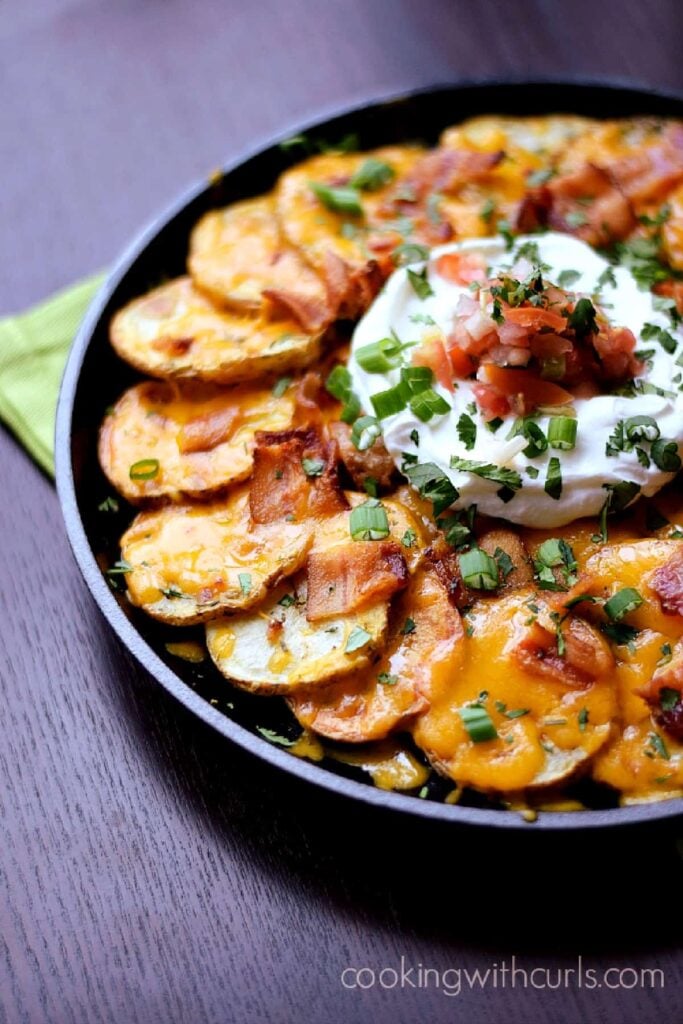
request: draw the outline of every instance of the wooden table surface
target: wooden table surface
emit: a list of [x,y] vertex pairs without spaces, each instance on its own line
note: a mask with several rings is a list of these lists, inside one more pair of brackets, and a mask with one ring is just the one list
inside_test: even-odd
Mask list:
[[[317,1024],[466,1021],[471,1024],[680,1022],[683,999],[676,919],[680,912],[680,864],[671,830],[563,837],[491,835],[425,826],[364,810],[275,774],[195,722],[126,655],[102,622],[70,556],[54,489],[7,434],[0,431],[0,596],[2,631],[0,1018],[1,1022]],[[653,87],[683,89],[682,18],[679,0],[503,3],[495,0],[224,0],[5,0],[0,6],[1,237],[0,312],[14,311],[111,260],[130,236],[181,189],[259,137],[326,108],[430,83],[482,76],[585,75],[634,79]],[[513,963],[520,967],[592,967],[661,968],[665,987],[641,990],[627,971],[623,989],[579,987],[576,974],[563,989],[501,982],[453,993],[457,976],[408,975],[402,987],[345,988],[345,967],[470,969]]]

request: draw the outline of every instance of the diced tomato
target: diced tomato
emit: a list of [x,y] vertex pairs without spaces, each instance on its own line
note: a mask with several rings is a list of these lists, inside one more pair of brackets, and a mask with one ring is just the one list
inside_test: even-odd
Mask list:
[[472,374],[476,368],[476,364],[473,358],[456,343],[450,346],[448,354],[454,375],[459,378],[466,378]]
[[559,333],[567,328],[567,319],[549,310],[530,306],[521,306],[523,307],[505,308],[503,314],[505,321],[528,328],[533,331],[539,331],[543,326]]
[[451,392],[453,391],[453,371],[443,342],[437,337],[427,339],[413,352],[412,361],[413,365],[428,367],[432,370],[437,381]]
[[510,411],[510,404],[507,398],[501,392],[487,384],[478,382],[473,385],[473,392],[478,405],[485,419],[488,420],[506,416]]
[[493,364],[483,364],[479,371],[481,381],[492,386],[504,396],[521,396],[524,414],[540,406],[550,406],[561,405],[571,402],[573,398],[572,394],[553,382],[536,377],[527,371],[500,367]]
[[619,380],[627,376],[633,376],[639,366],[638,362],[633,356],[636,344],[636,339],[632,331],[625,327],[612,327],[608,326],[596,335],[593,342],[594,347],[599,356],[604,374],[609,379]]
[[459,285],[468,285],[474,282],[484,283],[486,279],[486,263],[480,254],[465,252],[456,252],[441,255],[436,262],[436,270],[439,275],[447,280]]

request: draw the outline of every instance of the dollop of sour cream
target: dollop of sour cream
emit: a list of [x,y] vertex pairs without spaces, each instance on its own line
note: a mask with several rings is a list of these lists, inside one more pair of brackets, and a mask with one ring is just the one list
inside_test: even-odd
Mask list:
[[[531,527],[552,529],[581,517],[597,515],[605,504],[609,488],[627,481],[639,486],[642,496],[652,496],[674,476],[654,464],[643,465],[635,448],[608,455],[605,448],[618,423],[639,415],[655,419],[662,438],[676,441],[680,453],[683,446],[683,394],[680,390],[681,366],[676,362],[683,346],[670,353],[655,339],[642,339],[645,324],[662,328],[680,340],[666,313],[655,308],[652,293],[640,289],[627,268],[612,266],[588,245],[563,233],[516,237],[513,251],[509,251],[503,238],[474,239],[435,248],[425,263],[410,265],[412,272],[425,273],[433,294],[420,298],[405,267],[396,270],[354,331],[349,367],[354,390],[366,412],[372,414],[371,396],[396,385],[400,379],[400,368],[377,374],[363,369],[355,357],[359,348],[395,334],[402,342],[418,342],[438,329],[446,340],[452,330],[456,306],[461,296],[472,292],[438,275],[435,263],[442,254],[465,251],[481,254],[493,272],[513,266],[516,251],[526,243],[534,243],[544,267],[544,280],[557,284],[562,272],[574,271],[571,291],[589,296],[600,294],[599,302],[612,324],[631,328],[641,349],[654,350],[638,380],[660,390],[651,394],[638,392],[632,397],[606,394],[572,401],[578,422],[575,448],[564,451],[549,449],[533,460],[522,454],[528,443],[523,437],[509,437],[516,417],[509,414],[495,432],[488,427],[475,402],[472,380],[459,380],[453,394],[435,382],[433,388],[449,403],[450,411],[423,423],[408,407],[382,420],[384,444],[400,469],[407,455],[421,464],[432,463],[447,475],[459,493],[454,509],[476,505],[480,512]],[[471,472],[451,468],[451,456],[518,471],[522,484],[506,502],[499,496],[500,484]],[[474,445],[468,450],[459,437],[457,423],[463,412],[470,416],[477,428]],[[544,489],[551,458],[560,459],[561,493],[555,498]],[[550,415],[538,415],[535,420],[546,434]],[[610,283],[599,283],[602,274],[611,267]]]

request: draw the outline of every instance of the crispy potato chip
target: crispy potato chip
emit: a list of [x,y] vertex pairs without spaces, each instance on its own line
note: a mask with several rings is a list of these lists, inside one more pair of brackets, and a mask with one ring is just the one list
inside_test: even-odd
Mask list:
[[[255,386],[226,389],[199,382],[150,382],[135,385],[123,394],[102,424],[99,439],[99,458],[103,471],[116,489],[130,502],[178,496],[203,497],[249,477],[253,465],[254,433],[261,430],[281,430],[290,426],[294,412],[294,403],[291,395],[274,396],[271,390]],[[149,471],[136,474],[134,467],[149,463]]]
[[293,248],[282,239],[275,213],[275,202],[272,196],[263,196],[236,203],[222,209],[209,212],[198,222],[191,235],[188,268],[195,284],[217,302],[247,313],[269,312],[266,299],[285,305],[306,330],[317,331],[333,318],[325,287],[321,279]]
[[196,378],[223,384],[246,381],[310,365],[320,353],[320,333],[307,333],[293,320],[268,320],[219,309],[193,285],[190,277],[181,277],[159,287],[144,296],[132,301],[113,317],[110,332],[111,342],[120,357],[142,372],[158,378]]
[[172,506],[138,515],[121,540],[122,559],[132,568],[125,575],[130,601],[155,618],[177,625],[196,623],[230,612],[251,608],[265,599],[270,588],[303,565],[312,541],[312,530],[305,524],[251,525],[248,512],[248,492],[243,488],[226,499],[206,504]]
[[325,686],[300,691],[289,698],[290,707],[302,725],[330,739],[349,742],[364,742],[383,738],[420,712],[427,710],[428,703],[424,694],[432,691],[433,681],[447,676],[458,668],[460,657],[457,647],[464,635],[459,613],[453,608],[443,587],[433,573],[418,568],[407,589],[392,607],[387,647],[380,661],[356,675]]

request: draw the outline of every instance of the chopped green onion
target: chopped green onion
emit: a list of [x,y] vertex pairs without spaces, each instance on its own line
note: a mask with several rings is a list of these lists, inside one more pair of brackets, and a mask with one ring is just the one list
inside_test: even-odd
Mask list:
[[474,589],[495,590],[499,584],[499,573],[498,566],[495,560],[483,550],[478,548],[473,548],[468,551],[459,555],[459,564],[461,576],[466,586]]
[[279,599],[278,604],[285,608],[291,607],[295,603],[295,599],[292,594],[286,593]]
[[360,400],[354,392],[350,392],[346,400],[340,413],[340,420],[345,423],[349,424],[353,424],[359,416],[361,411],[361,407]]
[[325,385],[327,392],[340,401],[346,401],[349,394],[352,388],[352,378],[349,370],[344,365],[336,365],[328,376]]
[[618,622],[627,614],[633,611],[643,604],[643,598],[638,591],[633,588],[624,588],[612,596],[604,605],[604,610],[609,619],[614,622]]
[[405,547],[409,548],[413,547],[416,543],[417,539],[417,535],[413,529],[409,528],[405,532],[401,539],[401,544]]
[[106,571],[106,575],[110,577],[127,574],[133,571],[133,566],[127,561],[122,559],[122,560],[117,561]]
[[589,709],[583,706],[578,713],[578,722],[579,730],[583,732],[585,730],[589,720]]
[[363,481],[363,486],[365,491],[370,497],[377,498],[379,491],[379,484],[376,478],[367,475]]
[[417,418],[426,423],[436,415],[443,415],[449,412],[451,407],[445,399],[435,391],[430,388],[412,397],[409,404],[411,410]]
[[250,593],[252,586],[252,577],[250,573],[239,573],[238,576],[239,583],[242,594],[246,596]]
[[492,740],[499,736],[488,711],[481,704],[474,704],[458,709],[458,713],[471,740],[476,743]]
[[322,475],[325,468],[325,461],[318,459],[312,459],[303,457],[302,460],[302,467],[306,476],[309,477],[317,477]]
[[401,344],[396,338],[383,338],[376,342],[360,347],[355,354],[356,361],[363,369],[370,373],[385,373],[400,366],[403,352],[406,348],[411,347],[414,343]]
[[570,450],[575,447],[577,432],[577,421],[575,418],[563,416],[551,417],[549,422],[547,435],[548,443],[551,448],[562,450]]
[[416,623],[411,617],[407,617],[400,631],[402,635],[410,635],[416,631]]
[[557,500],[561,497],[562,491],[562,477],[560,461],[557,457],[551,457],[548,466],[544,488],[546,492],[552,499]]
[[345,647],[345,653],[350,653],[364,647],[372,639],[371,634],[361,627],[357,626],[350,631]]
[[99,512],[117,514],[121,508],[118,500],[115,496],[107,496],[97,507]]
[[350,184],[352,188],[360,189],[366,191],[376,191],[391,182],[395,176],[395,170],[388,164],[373,157],[366,159],[350,180]]
[[347,186],[333,187],[319,182],[309,182],[310,188],[323,205],[332,212],[349,214],[355,216],[362,216],[363,212],[358,191],[352,187]]
[[434,377],[433,371],[429,367],[423,366],[408,366],[401,369],[401,382],[407,386],[411,394],[418,394],[427,390],[432,384]]
[[377,438],[381,436],[381,428],[379,422],[373,416],[364,416],[357,419],[353,425],[351,433],[351,440],[355,447],[360,451],[364,451],[371,448]]
[[272,393],[274,397],[282,397],[292,381],[292,377],[281,377],[275,384],[272,389]]
[[379,501],[373,497],[353,509],[350,515],[349,528],[353,540],[380,540],[386,538],[390,532],[389,522],[386,511]]
[[427,278],[427,268],[425,267],[421,272],[417,272],[408,268],[406,272],[413,289],[420,299],[423,300],[434,294],[430,283]]
[[408,387],[404,382],[400,382],[393,387],[377,393],[371,396],[371,402],[375,411],[377,418],[381,420],[398,413],[405,409],[410,399],[410,392]]
[[395,686],[398,682],[398,676],[387,672],[382,672],[378,674],[378,680],[381,684],[391,686]]
[[152,458],[146,458],[138,461],[131,465],[129,471],[129,477],[133,480],[147,480],[155,478],[159,474],[160,465],[159,460]]

